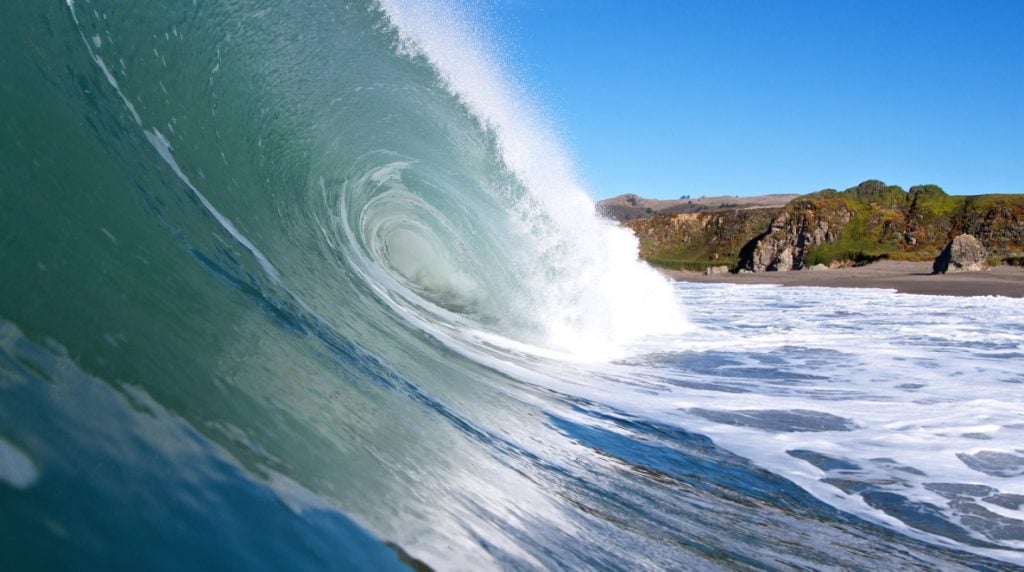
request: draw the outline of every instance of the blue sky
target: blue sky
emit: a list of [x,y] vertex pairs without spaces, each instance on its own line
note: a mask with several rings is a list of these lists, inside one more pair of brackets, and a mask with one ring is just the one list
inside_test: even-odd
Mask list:
[[573,155],[581,177],[595,199],[631,192],[650,197],[803,193],[830,187],[842,189],[872,177],[903,186],[935,182],[953,194],[1024,193],[1024,0],[971,2],[838,0],[737,1],[603,0],[495,0],[486,19],[516,75],[543,107]]

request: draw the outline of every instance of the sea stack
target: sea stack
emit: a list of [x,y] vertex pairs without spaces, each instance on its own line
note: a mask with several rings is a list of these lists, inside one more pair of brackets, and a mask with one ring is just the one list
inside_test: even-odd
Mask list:
[[988,270],[989,266],[987,260],[988,254],[985,248],[979,240],[973,236],[965,233],[954,237],[935,260],[933,264],[933,274],[943,274],[949,272],[971,272]]

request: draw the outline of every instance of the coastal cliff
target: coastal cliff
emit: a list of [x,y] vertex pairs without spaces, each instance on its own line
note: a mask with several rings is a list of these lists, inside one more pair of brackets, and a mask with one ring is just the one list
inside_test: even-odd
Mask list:
[[704,269],[711,266],[725,265],[733,268],[741,263],[742,257],[752,239],[763,233],[783,210],[782,208],[751,208],[747,209],[729,209],[706,212],[671,214],[659,214],[646,218],[623,221],[622,224],[632,229],[640,239],[640,257],[653,264],[670,268]]
[[716,209],[685,213],[632,211],[637,218],[620,221],[639,236],[641,258],[659,266],[700,270],[713,266],[726,265],[733,269],[759,272],[797,270],[820,264],[833,267],[861,264],[881,259],[914,260],[933,260],[954,236],[967,233],[981,241],[995,263],[1004,262],[1019,263],[1024,252],[1024,195],[1012,194],[968,196],[951,196],[935,185],[913,186],[909,191],[871,179],[844,191],[829,189],[791,199],[785,206],[732,208],[725,204]]

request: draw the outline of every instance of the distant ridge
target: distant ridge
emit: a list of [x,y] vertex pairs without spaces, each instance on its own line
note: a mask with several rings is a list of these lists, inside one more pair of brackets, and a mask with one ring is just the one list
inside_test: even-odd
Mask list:
[[698,198],[685,197],[680,199],[667,200],[657,199],[646,199],[634,194],[625,194],[597,202],[598,212],[613,220],[622,221],[646,218],[659,214],[675,214],[719,211],[729,209],[772,208],[781,208],[800,195],[796,194],[773,194],[747,197],[725,196],[702,196]]

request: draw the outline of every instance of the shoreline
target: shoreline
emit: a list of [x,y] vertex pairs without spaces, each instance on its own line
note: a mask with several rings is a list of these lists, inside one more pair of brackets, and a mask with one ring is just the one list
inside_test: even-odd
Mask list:
[[1024,298],[1024,268],[1008,266],[998,266],[979,272],[952,273],[940,275],[931,274],[932,262],[913,262],[884,260],[860,267],[813,271],[766,272],[716,275],[709,276],[695,271],[657,269],[664,275],[677,282],[743,284],[778,284],[783,286],[892,289],[898,293],[913,294],[957,296],[1001,296],[1017,298]]

